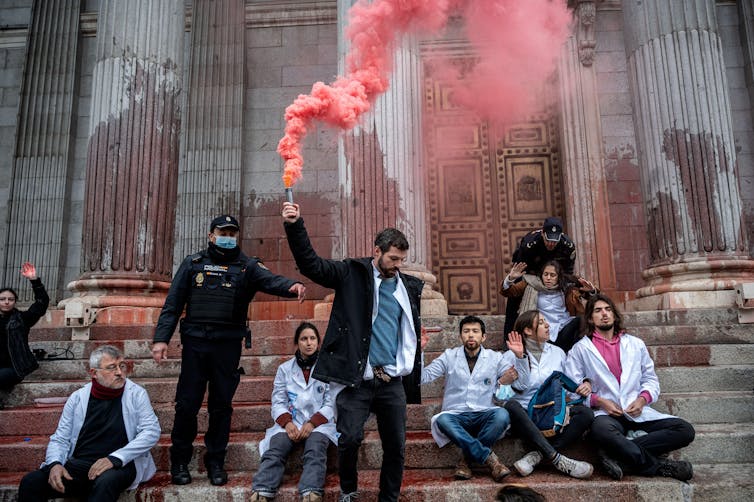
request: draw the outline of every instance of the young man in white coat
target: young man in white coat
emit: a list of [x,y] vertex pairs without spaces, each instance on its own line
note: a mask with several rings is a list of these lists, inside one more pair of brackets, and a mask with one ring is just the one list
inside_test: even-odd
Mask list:
[[259,447],[261,457],[260,466],[253,479],[251,501],[269,502],[273,500],[281,483],[285,469],[286,460],[295,445],[304,443],[303,469],[298,486],[301,502],[322,502],[327,462],[327,451],[330,441],[337,445],[337,435],[334,420],[334,404],[331,398],[329,385],[310,376],[318,360],[320,337],[317,329],[312,323],[302,322],[295,331],[294,340],[297,349],[294,357],[279,366],[275,377],[271,401],[271,413],[276,425],[268,429]]
[[[565,372],[581,385],[580,389],[590,392],[590,405],[597,409],[589,438],[600,447],[600,459],[607,473],[615,479],[621,479],[624,472],[647,476],[659,475],[687,481],[694,475],[690,462],[659,458],[663,454],[686,446],[693,441],[695,434],[694,428],[682,419],[656,411],[648,405],[658,400],[660,392],[659,381],[654,370],[654,364],[643,341],[622,330],[622,318],[613,301],[602,293],[588,300],[585,313],[586,328],[585,335],[568,354]],[[645,434],[630,439],[625,436],[631,431],[641,431]]]
[[73,393],[66,402],[57,429],[50,439],[45,460],[40,469],[25,476],[19,485],[18,502],[35,502],[63,497],[86,496],[86,500],[100,502],[116,501],[124,490],[136,488],[139,483],[149,480],[157,470],[150,451],[160,438],[160,426],[145,389],[126,378],[127,366],[120,351],[115,347],[107,345],[96,349],[91,353],[89,361],[92,382]]
[[421,384],[429,383],[440,377],[445,377],[445,386],[441,413],[432,417],[431,432],[438,446],[442,447],[451,442],[460,448],[463,454],[455,473],[457,479],[470,479],[472,475],[469,465],[473,462],[486,465],[490,468],[493,479],[499,481],[510,472],[491,449],[495,442],[502,437],[509,428],[510,420],[507,410],[493,404],[493,398],[498,382],[509,385],[515,382],[524,389],[528,382],[529,368],[520,335],[512,332],[508,344],[509,350],[504,353],[486,349],[482,345],[486,339],[486,330],[483,320],[474,316],[467,316],[460,321],[459,329],[462,346],[447,349],[422,371]]

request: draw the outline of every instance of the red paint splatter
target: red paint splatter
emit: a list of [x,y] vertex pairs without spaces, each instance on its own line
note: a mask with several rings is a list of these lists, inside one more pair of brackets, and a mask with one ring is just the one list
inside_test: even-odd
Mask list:
[[300,95],[285,111],[285,136],[279,141],[278,150],[285,162],[283,180],[286,187],[290,187],[301,178],[303,165],[302,140],[316,120],[347,131],[357,125],[361,116],[370,110],[376,98],[387,90],[393,62],[394,49],[406,33],[437,33],[445,27],[451,14],[462,16],[469,40],[478,56],[478,64],[470,71],[461,75],[448,71],[448,80],[454,89],[454,102],[479,113],[483,117],[499,121],[521,114],[531,103],[530,84],[543,80],[552,73],[558,53],[569,32],[570,14],[564,0],[399,0],[360,0],[350,10],[346,35],[350,43],[350,51],[346,58],[346,75],[338,77],[330,86],[316,81],[309,95]]

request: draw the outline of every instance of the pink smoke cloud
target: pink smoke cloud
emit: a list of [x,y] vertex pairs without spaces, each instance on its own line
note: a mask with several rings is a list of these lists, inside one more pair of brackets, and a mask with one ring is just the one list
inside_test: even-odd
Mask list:
[[552,73],[558,53],[569,32],[570,15],[565,0],[375,0],[359,0],[350,10],[346,35],[350,42],[350,51],[346,58],[346,74],[337,78],[331,85],[315,82],[309,95],[299,95],[285,111],[285,135],[279,142],[278,151],[285,161],[283,179],[285,186],[290,187],[301,177],[303,164],[302,141],[315,122],[319,121],[343,130],[349,130],[358,124],[361,117],[370,110],[376,98],[387,90],[395,47],[407,32],[436,34],[446,27],[450,14],[460,14],[464,21],[468,37],[479,59],[475,67],[463,75],[450,64],[439,63],[435,69],[453,90],[452,98],[456,104],[477,112],[482,117],[497,121],[503,121],[519,116],[532,105],[530,87],[532,83],[545,78]]

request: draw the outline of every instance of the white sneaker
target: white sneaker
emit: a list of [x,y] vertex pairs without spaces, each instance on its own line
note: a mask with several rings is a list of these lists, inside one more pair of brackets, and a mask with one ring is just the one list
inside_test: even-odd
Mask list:
[[354,492],[346,493],[341,492],[339,495],[338,502],[356,502],[358,499],[358,492]]
[[558,470],[574,478],[583,479],[589,478],[593,472],[593,466],[587,462],[575,460],[567,457],[561,454],[559,454],[553,464]]
[[519,475],[523,477],[527,476],[532,473],[535,467],[541,462],[542,458],[542,454],[538,451],[531,451],[524,456],[513,464],[514,470],[515,468]]

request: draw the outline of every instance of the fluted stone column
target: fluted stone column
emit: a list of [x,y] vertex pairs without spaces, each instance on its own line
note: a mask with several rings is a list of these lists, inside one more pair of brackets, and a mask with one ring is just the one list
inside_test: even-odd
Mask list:
[[17,135],[8,198],[8,239],[2,271],[2,284],[15,288],[21,301],[31,301],[33,297],[29,282],[20,275],[20,264],[27,260],[34,263],[53,300],[61,296],[67,238],[65,234],[66,216],[70,208],[71,174],[71,146],[73,139],[72,112],[75,100],[76,63],[80,10],[80,0],[35,0],[31,11],[30,34],[19,108]]
[[637,296],[645,298],[644,305],[663,308],[732,305],[734,285],[754,279],[754,268],[744,230],[743,210],[737,180],[737,167],[726,76],[720,38],[718,34],[714,0],[624,0],[623,8],[626,46],[635,119],[650,249],[650,266],[642,273],[648,285],[637,291]]
[[591,0],[575,0],[574,5],[574,30],[564,46],[559,65],[561,85],[560,113],[563,144],[562,158],[566,194],[579,194],[565,199],[569,235],[574,241],[578,250],[576,268],[579,274],[592,280],[603,290],[610,291],[616,288],[611,232],[611,224],[609,220],[607,188],[603,163],[603,145],[596,73],[593,63],[596,43],[594,26],[596,22],[596,2]]
[[82,277],[68,285],[78,299],[84,298],[94,306],[161,306],[172,274],[179,134],[181,121],[181,95],[185,17],[183,0],[100,0],[98,16],[96,60],[93,74],[82,248]]
[[244,0],[194,0],[192,8],[191,39],[191,61],[189,71],[187,103],[183,125],[184,131],[179,179],[178,202],[176,218],[176,241],[174,261],[176,267],[186,255],[206,246],[209,220],[220,214],[233,214],[240,217],[241,201],[242,148],[242,130],[244,97],[245,23]]
[[[410,244],[408,263],[404,268],[405,272],[423,279],[426,285],[422,297],[422,315],[447,315],[447,304],[442,295],[431,288],[438,282],[428,269],[429,246],[425,206],[424,181],[421,163],[421,93],[419,51],[414,40],[408,37],[396,50],[393,70],[388,91],[377,99],[372,111],[364,117],[361,125],[345,135],[339,149],[339,167],[341,188],[343,195],[341,232],[344,256],[372,256],[374,237],[381,229],[391,226],[398,228],[406,234]],[[349,0],[338,0],[338,26],[341,75],[345,70],[343,63],[349,44],[343,37],[348,18],[347,12],[353,2]]]

